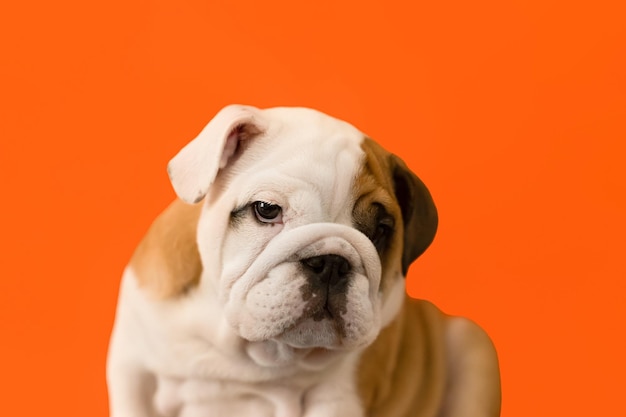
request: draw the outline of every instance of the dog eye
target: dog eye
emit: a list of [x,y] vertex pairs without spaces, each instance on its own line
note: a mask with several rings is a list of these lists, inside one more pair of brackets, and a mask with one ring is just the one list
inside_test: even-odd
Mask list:
[[258,221],[265,223],[280,223],[282,220],[282,209],[280,206],[266,202],[261,201],[257,201],[252,204],[255,215]]
[[377,249],[381,250],[385,248],[388,239],[393,232],[393,227],[394,223],[391,218],[382,218],[378,224],[371,239]]

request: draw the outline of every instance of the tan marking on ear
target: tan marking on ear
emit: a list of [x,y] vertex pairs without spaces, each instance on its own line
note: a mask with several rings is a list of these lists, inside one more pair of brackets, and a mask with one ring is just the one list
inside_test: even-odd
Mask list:
[[355,224],[360,230],[369,224],[373,229],[377,227],[375,215],[371,207],[375,203],[381,204],[394,219],[394,230],[388,246],[381,255],[382,271],[381,288],[384,293],[392,284],[395,277],[400,276],[403,239],[403,222],[400,208],[396,199],[393,181],[390,175],[391,169],[389,162],[389,153],[371,139],[365,138],[361,146],[365,154],[364,163],[354,185],[356,200],[353,212],[353,217]]
[[444,324],[447,317],[431,303],[421,300],[414,300],[407,297],[402,311],[395,321],[383,330],[373,344],[364,351],[360,359],[358,387],[360,396],[367,415],[371,417],[436,417],[442,405],[446,381]]
[[154,221],[132,256],[130,264],[137,278],[140,287],[148,291],[150,295],[158,299],[170,298],[181,294],[199,283],[202,267],[196,241],[196,231],[202,203],[191,205],[177,199],[168,206]]

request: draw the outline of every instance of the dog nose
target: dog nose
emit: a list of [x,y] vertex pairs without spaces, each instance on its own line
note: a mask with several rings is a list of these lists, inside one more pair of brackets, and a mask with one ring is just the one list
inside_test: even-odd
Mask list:
[[351,272],[351,266],[348,260],[342,256],[329,254],[331,255],[324,255],[307,258],[300,261],[304,268],[309,271],[318,279],[323,283],[333,285],[345,278]]

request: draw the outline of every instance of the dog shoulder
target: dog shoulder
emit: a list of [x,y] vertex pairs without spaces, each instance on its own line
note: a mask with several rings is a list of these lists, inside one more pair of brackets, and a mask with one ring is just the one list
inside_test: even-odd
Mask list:
[[447,371],[449,383],[446,394],[446,399],[443,416],[455,416],[459,415],[476,416],[500,416],[501,398],[500,377],[497,353],[494,344],[486,332],[478,325],[469,319],[461,317],[451,317],[448,321],[445,334],[446,342]]
[[202,203],[194,204],[187,204],[178,199],[173,202],[155,219],[135,251],[130,261],[130,265],[137,279],[140,288],[156,299],[164,299],[175,297],[198,284],[202,270],[196,239],[196,231]]
[[380,335],[372,345],[366,349],[361,357],[359,373],[359,391],[364,405],[370,416],[401,417],[442,416],[498,416],[500,411],[500,380],[497,356],[493,343],[485,331],[475,323],[465,318],[448,316],[428,301],[407,298],[402,310],[394,322],[381,331]]

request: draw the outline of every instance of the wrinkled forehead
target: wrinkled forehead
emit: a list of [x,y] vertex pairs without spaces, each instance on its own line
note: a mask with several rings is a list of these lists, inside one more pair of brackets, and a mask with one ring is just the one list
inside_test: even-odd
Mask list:
[[[267,128],[259,138],[253,139],[249,145],[251,152],[242,154],[244,167],[258,174],[256,179],[261,182],[265,176],[272,177],[272,181],[276,181],[275,175],[290,178],[292,182],[300,182],[310,183],[313,188],[330,188],[346,195],[353,179],[357,176],[363,166],[366,155],[362,147],[365,137],[358,129],[347,123],[311,109],[297,108],[273,108],[262,111],[268,122]],[[319,190],[326,193],[330,190]]]
[[[295,158],[304,151],[309,151],[308,155],[301,156],[326,158],[336,155],[339,150],[342,157],[352,156],[354,158],[362,158],[363,154],[361,145],[364,140],[364,134],[348,123],[312,109],[302,108],[272,108],[261,111],[269,122],[267,131],[265,132],[263,141],[266,145],[279,147],[286,152],[301,151],[290,155]],[[332,162],[335,158],[331,158],[328,162]]]

